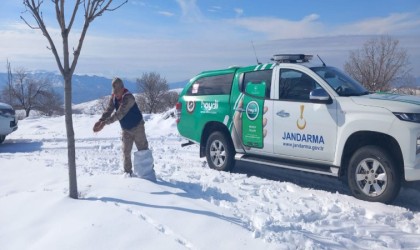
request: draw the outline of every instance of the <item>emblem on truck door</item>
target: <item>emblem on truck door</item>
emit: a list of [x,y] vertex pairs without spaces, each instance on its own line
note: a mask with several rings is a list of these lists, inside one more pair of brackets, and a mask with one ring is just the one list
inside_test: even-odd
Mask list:
[[193,113],[193,112],[195,108],[195,101],[188,101],[187,104],[187,109],[188,113]]
[[297,119],[297,127],[301,130],[305,129],[306,125],[306,121],[303,117],[304,107],[304,105],[301,105],[300,108],[300,118]]

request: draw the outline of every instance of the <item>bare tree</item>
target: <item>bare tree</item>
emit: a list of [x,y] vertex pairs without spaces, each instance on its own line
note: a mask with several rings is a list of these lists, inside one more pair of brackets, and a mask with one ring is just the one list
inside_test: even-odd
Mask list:
[[7,60],[7,84],[1,91],[2,99],[17,109],[21,109],[25,110],[25,117],[28,117],[31,110],[36,110],[41,111],[44,115],[63,114],[63,112],[61,96],[52,89],[50,78],[41,78],[29,73],[23,68],[17,68],[13,74],[12,72],[10,62]]
[[150,100],[146,97],[145,93],[141,93],[137,95],[136,96],[136,101],[140,108],[140,109],[145,111],[146,112],[155,113],[159,113],[164,112],[171,108],[175,107],[176,104],[178,100],[179,95],[177,92],[173,91],[167,91],[161,95],[161,99],[160,97],[157,102],[155,102],[154,108],[152,112],[150,112],[150,104],[148,100]]
[[368,40],[364,45],[362,49],[355,50],[350,52],[349,60],[345,63],[344,68],[346,72],[365,86],[369,91],[387,91],[391,89],[392,85],[397,79],[406,77],[410,70],[407,52],[405,49],[399,47],[399,41],[389,36],[381,36],[381,37]]
[[139,107],[142,112],[148,112],[146,111],[147,109],[147,101],[145,96],[144,93],[140,93],[140,94],[135,95],[136,103],[137,103]]
[[153,72],[148,73],[143,73],[142,77],[136,80],[137,85],[138,89],[141,94],[138,98],[141,106],[145,112],[150,113],[156,113],[162,111],[162,103],[163,103],[169,88],[168,84],[165,78],[161,77],[159,73]]
[[7,70],[7,87],[6,85],[7,91],[3,90],[3,96],[5,101],[11,105],[12,105],[13,99],[12,93],[13,79],[12,71],[10,62],[7,60],[6,64]]
[[3,88],[3,96],[5,96],[9,99],[9,103],[16,108],[25,110],[25,116],[28,117],[31,110],[42,108],[41,101],[45,96],[45,95],[52,91],[50,82],[47,78],[39,79],[34,77],[28,74],[24,68],[18,68],[14,74],[10,74],[9,79],[15,79],[11,82],[8,82],[8,85]]
[[45,91],[41,91],[40,96],[40,97],[37,102],[37,106],[36,109],[42,113],[42,114],[47,116],[58,115],[63,115],[64,113],[63,104],[61,96],[51,88]]
[[140,93],[137,97],[137,102],[141,108],[143,110],[148,113],[159,113],[167,110],[168,107],[173,107],[178,99],[178,93],[169,91],[169,86],[165,78],[161,77],[159,73],[153,72],[148,73],[144,73],[141,78],[136,80],[138,90]]
[[416,82],[415,77],[411,75],[407,75],[403,78],[396,79],[395,83],[394,84],[393,92],[400,94],[412,95],[416,95],[418,91],[418,87],[415,82]]
[[[36,23],[35,25],[31,25],[21,16],[22,20],[32,29],[40,29],[42,33],[46,38],[49,44],[49,48],[52,52],[64,81],[65,119],[67,135],[68,162],[69,174],[69,196],[74,199],[78,198],[76,171],[76,161],[74,132],[72,114],[72,77],[76,67],[82,48],[85,37],[90,24],[98,17],[102,15],[107,11],[113,11],[119,8],[127,2],[126,0],[115,7],[111,7],[112,0],[75,0],[73,9],[70,11],[70,15],[66,15],[65,8],[65,0],[51,0],[53,8],[55,9],[56,18],[60,28],[62,43],[62,57],[61,59],[55,44],[44,21],[41,6],[44,0],[23,0],[24,5]],[[84,11],[83,15],[84,19],[78,42],[73,52],[73,58],[71,59],[69,48],[69,35],[75,22],[76,16],[80,6],[84,6]]]
[[177,92],[173,91],[168,91],[165,95],[163,102],[163,107],[164,105],[165,109],[167,108],[171,108],[175,107],[176,103],[178,102],[179,94]]

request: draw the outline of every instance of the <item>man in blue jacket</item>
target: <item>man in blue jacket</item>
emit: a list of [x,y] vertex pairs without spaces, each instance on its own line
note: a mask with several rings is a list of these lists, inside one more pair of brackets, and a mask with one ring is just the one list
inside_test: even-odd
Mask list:
[[[94,130],[96,132],[100,131],[104,126],[112,123],[118,120],[120,123],[122,130],[122,147],[124,158],[124,171],[126,175],[131,177],[133,174],[133,170],[131,158],[131,153],[134,142],[139,151],[148,150],[148,142],[146,137],[143,117],[132,93],[129,92],[124,86],[123,81],[119,78],[114,78],[112,81],[112,95],[106,109],[97,123],[95,124]],[[99,128],[95,129],[98,125]]]

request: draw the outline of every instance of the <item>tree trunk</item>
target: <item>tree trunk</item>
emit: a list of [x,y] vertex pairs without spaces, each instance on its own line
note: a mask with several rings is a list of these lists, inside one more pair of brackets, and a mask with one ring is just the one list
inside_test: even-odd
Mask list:
[[72,78],[71,74],[64,76],[65,86],[65,119],[67,135],[68,162],[69,178],[69,196],[74,199],[78,199],[77,179],[76,170],[75,147],[75,141],[73,125],[72,114],[72,88],[71,84]]
[[[69,15],[70,19],[66,27],[65,0],[56,0],[52,1],[55,5],[55,12],[58,23],[61,30],[61,34],[63,45],[63,61],[61,61],[54,42],[49,33],[45,25],[41,9],[40,8],[44,1],[23,0],[24,5],[35,20],[38,25],[32,26],[21,16],[21,17],[30,28],[35,29],[40,29],[48,41],[52,52],[56,60],[59,69],[64,79],[65,85],[65,119],[67,135],[68,160],[69,174],[69,196],[74,199],[78,198],[76,171],[75,148],[75,142],[72,115],[72,78],[82,47],[84,39],[90,23],[97,17],[102,15],[105,11],[113,11],[119,8],[128,2],[128,0],[123,1],[121,4],[115,7],[109,7],[114,0],[90,0],[88,1],[76,0],[72,14]],[[74,23],[79,6],[83,6],[85,11],[84,14],[84,24],[81,32],[79,41],[76,49],[73,49],[73,62],[70,64],[68,37]]]

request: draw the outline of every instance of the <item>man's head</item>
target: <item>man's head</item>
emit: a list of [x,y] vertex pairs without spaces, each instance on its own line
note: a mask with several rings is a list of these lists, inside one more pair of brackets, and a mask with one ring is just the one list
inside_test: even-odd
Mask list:
[[123,82],[120,78],[116,77],[112,80],[112,94],[117,95],[121,93],[124,88],[124,86]]

